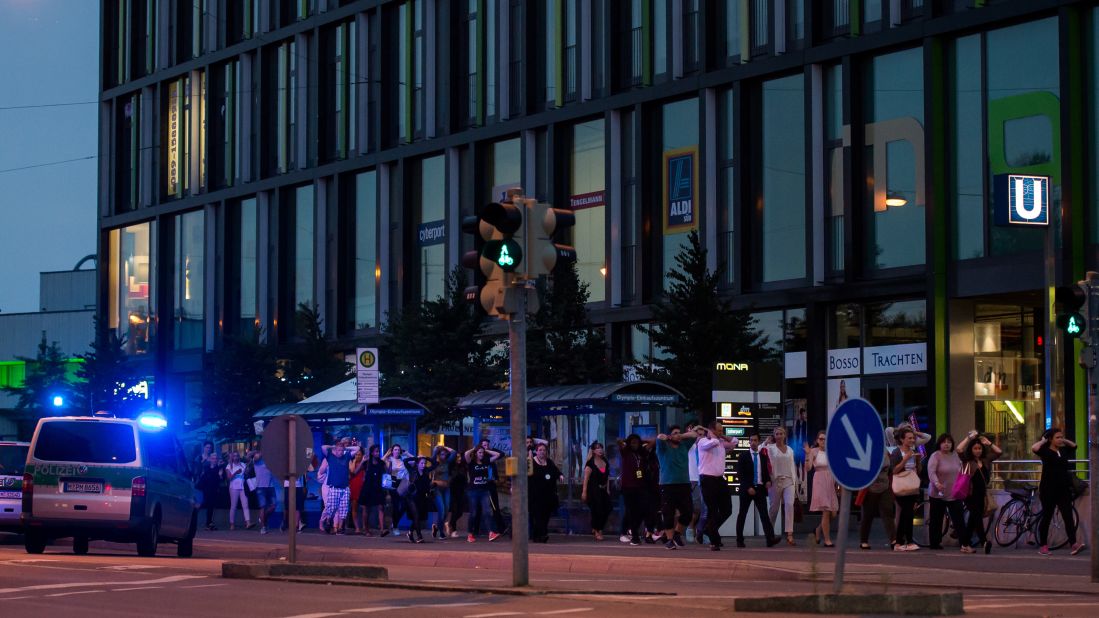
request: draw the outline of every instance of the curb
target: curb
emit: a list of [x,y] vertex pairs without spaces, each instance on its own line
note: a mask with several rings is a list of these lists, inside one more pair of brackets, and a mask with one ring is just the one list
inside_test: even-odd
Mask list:
[[934,615],[941,616],[964,614],[962,594],[958,593],[940,594],[876,594],[866,595],[844,594],[825,594],[756,598],[737,598],[733,604],[736,612],[838,614]]
[[351,580],[388,580],[388,572],[387,568],[376,566],[321,563],[258,562],[222,562],[222,577],[232,579],[257,579],[277,577],[306,577],[347,578]]
[[[613,596],[622,595],[621,591],[562,589],[523,587],[524,588],[424,584],[409,582],[399,582],[384,580],[347,579],[343,580],[332,580],[325,577],[295,576],[261,576],[253,579],[281,582],[349,586],[441,592],[488,594],[515,596],[585,595],[602,595]],[[646,591],[630,591],[631,596],[660,596],[675,597],[677,593]]]

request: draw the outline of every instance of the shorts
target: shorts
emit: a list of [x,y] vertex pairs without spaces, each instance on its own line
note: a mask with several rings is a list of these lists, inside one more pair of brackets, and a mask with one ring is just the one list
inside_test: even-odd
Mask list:
[[[689,483],[669,484],[660,486],[661,494],[661,510],[665,526],[669,528],[673,527],[673,520],[684,526],[689,525],[694,512],[691,500],[691,487]],[[680,514],[678,520],[674,520],[676,511]]]
[[264,508],[270,506],[275,506],[276,502],[276,497],[275,488],[271,487],[261,487],[256,489],[256,495],[257,503],[260,508]]
[[348,513],[350,501],[350,489],[346,487],[339,488],[330,486],[328,490],[328,497],[321,519],[324,520],[331,520],[335,518],[344,519]]

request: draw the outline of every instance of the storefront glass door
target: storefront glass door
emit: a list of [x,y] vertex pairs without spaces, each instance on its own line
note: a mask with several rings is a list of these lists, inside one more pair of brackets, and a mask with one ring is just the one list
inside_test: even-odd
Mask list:
[[926,374],[915,374],[886,375],[878,376],[864,376],[861,383],[863,395],[878,411],[885,427],[895,427],[905,421],[913,423],[919,431],[935,435],[928,403],[929,399]]

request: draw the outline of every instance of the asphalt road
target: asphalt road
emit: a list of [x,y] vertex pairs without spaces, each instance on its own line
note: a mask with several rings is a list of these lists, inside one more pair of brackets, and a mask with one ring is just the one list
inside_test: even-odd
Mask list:
[[[599,555],[637,555],[639,560],[665,557],[690,558],[695,562],[676,561],[677,569],[641,575],[607,573],[597,576],[548,569],[532,574],[532,585],[571,593],[522,597],[461,590],[443,591],[221,579],[221,559],[276,557],[280,536],[214,532],[201,535],[194,559],[175,559],[173,546],[164,546],[156,558],[138,558],[130,546],[96,543],[88,556],[74,556],[67,545],[50,546],[45,554],[30,556],[12,539],[0,539],[0,616],[120,617],[125,616],[258,616],[314,618],[399,611],[402,616],[462,616],[483,618],[518,615],[674,616],[729,611],[737,597],[785,595],[828,591],[829,584],[777,577],[727,581],[711,571],[720,563],[706,560],[739,552],[710,552],[697,548],[668,552],[604,543],[586,560],[597,561]],[[1099,597],[1092,593],[965,588],[967,614],[985,616],[1095,616]],[[314,534],[303,537],[303,550],[334,559],[370,562],[372,556],[394,556],[389,550],[398,549],[411,558],[440,552],[501,552],[507,547],[450,542],[413,546],[390,539],[320,537]],[[854,554],[868,574],[904,559],[951,564],[950,573],[1003,568],[1013,572],[1046,568],[1086,573],[1086,559],[1046,560],[1021,549],[1015,557],[1006,556],[916,555],[891,556],[884,552],[865,552],[878,557]],[[389,558],[390,581],[479,589],[506,586],[510,580],[507,571],[443,566],[426,567]],[[593,543],[578,538],[536,547],[535,551],[580,557]],[[805,547],[770,550],[754,549],[742,553],[789,561],[805,554]],[[898,591],[904,581],[855,584],[852,590],[866,592]],[[924,594],[931,589],[922,587],[910,591]],[[638,590],[661,594],[640,596]]]

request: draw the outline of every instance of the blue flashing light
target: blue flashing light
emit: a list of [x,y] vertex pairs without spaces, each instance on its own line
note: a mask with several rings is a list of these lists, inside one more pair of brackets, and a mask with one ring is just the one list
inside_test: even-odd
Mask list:
[[157,413],[143,413],[138,418],[138,423],[145,429],[154,430],[158,430],[166,428],[168,424],[166,419],[161,415]]
[[64,401],[64,397],[60,395],[56,395],[52,397],[52,405],[57,408],[63,407],[65,402]]

